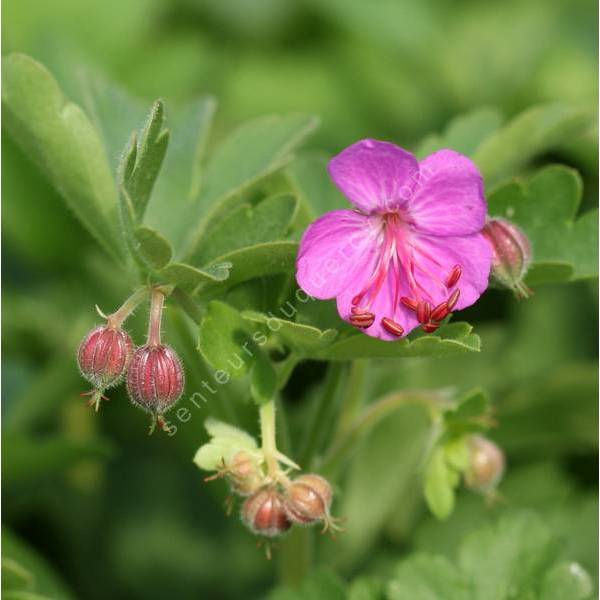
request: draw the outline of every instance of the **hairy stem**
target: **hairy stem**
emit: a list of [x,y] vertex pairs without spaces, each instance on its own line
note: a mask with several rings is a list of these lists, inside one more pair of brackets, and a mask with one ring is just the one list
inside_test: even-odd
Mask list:
[[130,316],[140,303],[145,300],[148,294],[148,288],[140,288],[133,293],[123,304],[119,309],[107,317],[107,322],[109,327],[116,329],[120,328],[124,321]]
[[273,400],[261,405],[259,411],[261,432],[262,450],[266,462],[268,475],[276,479],[279,472],[279,467],[277,459],[276,434],[275,401]]
[[147,343],[151,346],[159,346],[161,343],[161,327],[162,313],[164,305],[165,296],[163,292],[155,288],[152,290],[151,297],[151,304]]

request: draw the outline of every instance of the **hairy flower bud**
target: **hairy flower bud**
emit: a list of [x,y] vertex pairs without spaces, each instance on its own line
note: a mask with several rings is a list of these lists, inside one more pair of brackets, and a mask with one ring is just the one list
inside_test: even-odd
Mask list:
[[504,454],[500,448],[490,440],[482,436],[477,435],[473,435],[469,441],[469,466],[465,474],[465,481],[467,486],[474,490],[485,493],[493,491],[500,481],[504,472],[505,464]]
[[319,521],[325,521],[326,526],[330,525],[330,519],[329,510],[331,505],[333,494],[331,486],[327,480],[316,474],[304,474],[294,479],[286,489],[285,502],[285,509],[289,519],[293,522],[300,524],[310,524]]
[[123,377],[131,360],[133,352],[133,343],[128,333],[118,327],[100,326],[93,329],[84,339],[81,343],[78,352],[78,363],[82,374],[96,389],[101,391],[119,383]]
[[260,486],[263,480],[263,473],[254,456],[252,456],[247,452],[242,450],[237,452],[226,467],[227,471],[227,475],[232,491],[241,496],[248,496],[255,492]]
[[491,276],[492,282],[500,286],[509,288],[519,297],[528,297],[531,293],[523,281],[531,262],[532,254],[529,240],[523,231],[516,225],[504,219],[493,218],[488,220],[483,230],[483,234],[489,241],[493,251]]
[[241,514],[244,522],[250,530],[257,534],[269,537],[275,537],[281,535],[291,527],[291,523],[284,509],[284,501],[280,493],[272,486],[268,486],[260,489],[245,500],[242,506]]
[[128,391],[132,401],[153,414],[159,417],[175,404],[182,394],[184,383],[184,372],[178,356],[172,348],[166,345],[158,345],[148,344],[137,349],[134,354],[129,367],[126,382]]

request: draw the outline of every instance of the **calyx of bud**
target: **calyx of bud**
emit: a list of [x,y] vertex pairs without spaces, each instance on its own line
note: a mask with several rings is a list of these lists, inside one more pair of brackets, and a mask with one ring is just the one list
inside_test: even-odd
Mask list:
[[476,491],[487,493],[493,492],[499,483],[503,475],[505,468],[505,459],[503,451],[494,442],[480,435],[472,435],[469,441],[469,465],[465,474],[465,482],[468,487]]
[[482,232],[489,242],[492,249],[492,260],[491,281],[501,287],[509,288],[519,297],[529,297],[532,293],[523,281],[530,265],[532,257],[531,244],[525,233],[516,225],[507,220],[499,218],[489,218]]
[[177,354],[170,346],[146,344],[136,350],[129,366],[126,383],[128,392],[133,402],[154,415],[161,416],[179,400],[184,387],[184,372]]
[[277,490],[275,486],[268,485],[255,492],[244,501],[241,512],[242,520],[252,532],[268,537],[276,537],[286,532],[292,525],[284,508],[284,500],[281,493]]

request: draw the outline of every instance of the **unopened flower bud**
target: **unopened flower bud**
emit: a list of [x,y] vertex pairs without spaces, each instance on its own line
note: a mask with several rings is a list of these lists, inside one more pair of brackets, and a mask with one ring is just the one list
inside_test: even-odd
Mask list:
[[331,486],[327,480],[316,474],[304,474],[292,481],[286,489],[285,502],[285,507],[288,517],[292,522],[300,524],[310,524],[322,520],[325,524],[324,530],[333,526],[333,520],[329,513],[333,495]]
[[291,527],[291,523],[284,509],[284,501],[280,493],[272,486],[268,486],[260,489],[245,500],[242,506],[241,514],[244,522],[250,530],[257,534],[269,537],[275,537],[281,535]]
[[78,363],[82,374],[97,390],[101,391],[119,383],[123,377],[131,360],[133,351],[133,343],[128,333],[118,327],[100,326],[92,330],[81,343],[78,352]]
[[469,466],[465,475],[465,481],[467,486],[474,490],[484,493],[488,493],[493,491],[501,480],[505,467],[505,460],[503,451],[494,443],[490,440],[482,436],[477,435],[473,435],[469,441]]
[[504,219],[496,218],[491,218],[487,222],[483,230],[484,235],[490,243],[492,248],[492,263],[491,276],[492,282],[500,286],[509,288],[519,297],[527,297],[532,294],[530,289],[525,285],[523,281],[531,262],[532,254],[530,241],[522,230],[514,224]]
[[176,403],[182,393],[184,385],[184,372],[178,356],[172,348],[166,345],[158,345],[148,344],[137,349],[134,354],[129,367],[126,382],[128,391],[132,401],[158,418]]
[[248,496],[255,492],[261,485],[263,478],[263,473],[255,458],[243,450],[236,453],[231,460],[229,465],[227,465],[227,475],[233,492],[241,496]]

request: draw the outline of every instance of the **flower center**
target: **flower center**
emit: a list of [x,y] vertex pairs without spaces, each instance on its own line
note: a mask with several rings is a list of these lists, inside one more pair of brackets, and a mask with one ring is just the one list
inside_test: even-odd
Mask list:
[[[362,291],[352,299],[350,322],[357,327],[367,329],[379,318],[383,327],[389,333],[398,337],[403,336],[404,330],[397,320],[397,312],[403,307],[416,313],[416,317],[425,332],[432,334],[449,314],[458,302],[460,291],[457,285],[462,275],[462,267],[458,264],[453,266],[443,280],[436,274],[431,272],[424,263],[430,262],[440,272],[445,268],[428,252],[420,245],[415,243],[411,221],[401,212],[391,212],[381,216],[381,229],[378,240],[380,251],[372,273]],[[371,309],[373,303],[386,284],[392,286],[393,298],[391,315],[375,315]],[[447,299],[437,305],[429,291],[419,282],[423,277]],[[401,289],[408,289],[410,295],[401,295]]]

